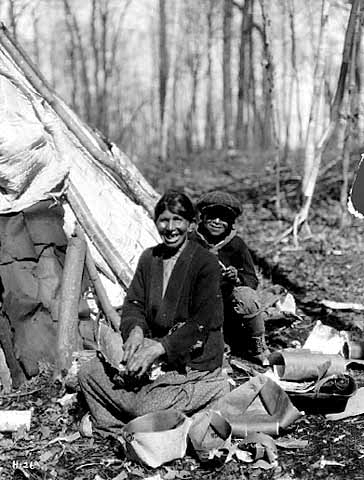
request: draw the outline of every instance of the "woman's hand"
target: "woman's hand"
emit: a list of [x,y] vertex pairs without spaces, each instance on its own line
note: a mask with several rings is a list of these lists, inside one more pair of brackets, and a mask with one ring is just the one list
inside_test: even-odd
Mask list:
[[165,353],[165,350],[163,346],[160,342],[150,339],[146,339],[142,348],[138,349],[130,359],[127,365],[128,372],[131,374],[137,374],[139,377],[143,375],[156,359]]
[[133,356],[137,350],[138,350],[143,346],[144,338],[144,334],[142,328],[136,325],[131,331],[124,345],[124,353],[123,357],[122,362],[127,364]]

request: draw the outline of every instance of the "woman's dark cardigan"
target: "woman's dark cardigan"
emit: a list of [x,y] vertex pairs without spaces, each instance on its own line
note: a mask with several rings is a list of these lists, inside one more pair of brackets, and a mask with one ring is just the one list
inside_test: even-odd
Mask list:
[[166,352],[165,357],[168,364],[174,368],[180,370],[187,366],[200,371],[211,371],[221,366],[224,346],[222,331],[223,319],[223,307],[220,289],[220,269],[216,257],[195,242],[189,241],[178,258],[170,277],[164,298],[162,300],[163,267],[162,260],[163,244],[147,249],[141,256],[124,304],[121,321],[121,332],[125,340],[133,328],[138,325],[143,329],[145,336],[160,340]]

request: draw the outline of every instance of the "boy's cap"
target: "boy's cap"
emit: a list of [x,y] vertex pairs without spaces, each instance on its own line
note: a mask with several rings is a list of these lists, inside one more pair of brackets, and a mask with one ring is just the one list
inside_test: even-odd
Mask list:
[[235,196],[227,192],[217,191],[213,191],[202,195],[198,200],[196,204],[197,209],[201,212],[213,207],[223,207],[230,211],[236,217],[242,213],[242,209],[238,200]]

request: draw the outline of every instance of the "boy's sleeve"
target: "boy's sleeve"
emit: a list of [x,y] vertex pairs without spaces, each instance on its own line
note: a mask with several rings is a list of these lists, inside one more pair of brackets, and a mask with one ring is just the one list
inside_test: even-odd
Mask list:
[[216,259],[212,258],[201,267],[192,290],[192,297],[190,303],[190,310],[191,316],[186,322],[179,324],[168,334],[159,340],[162,344],[165,350],[168,363],[174,364],[185,365],[189,361],[195,350],[202,348],[211,329],[221,327],[223,320],[223,308],[222,299],[220,291],[220,270]]
[[237,265],[238,272],[238,276],[241,285],[250,287],[255,290],[258,285],[258,279],[256,274],[254,265],[252,257],[247,246],[244,241],[240,238],[239,247],[239,261]]
[[123,305],[120,328],[124,342],[127,339],[132,329],[136,326],[140,326],[145,334],[148,332],[148,326],[146,320],[146,301],[145,278],[146,260],[148,251],[145,251],[140,258],[133,278]]

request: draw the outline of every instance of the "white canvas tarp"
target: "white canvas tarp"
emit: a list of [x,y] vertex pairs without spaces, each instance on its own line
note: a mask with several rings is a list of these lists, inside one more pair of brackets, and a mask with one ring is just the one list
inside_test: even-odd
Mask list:
[[[158,236],[153,222],[145,209],[133,201],[122,191],[122,184],[115,175],[97,161],[67,127],[54,110],[35,89],[14,60],[0,42],[0,214],[18,212],[42,200],[53,198],[63,204],[67,210],[66,215],[69,230],[75,216],[85,232],[95,260],[119,280],[113,288],[113,304],[119,304],[130,281],[138,259],[142,250],[158,242]],[[57,98],[66,112],[93,144],[93,148],[101,150],[94,136],[89,130],[63,102]],[[107,153],[109,159],[117,165],[123,158],[122,153],[114,146]],[[152,208],[158,195],[147,185],[147,200],[149,195]],[[141,176],[134,166],[130,166],[131,174]]]

